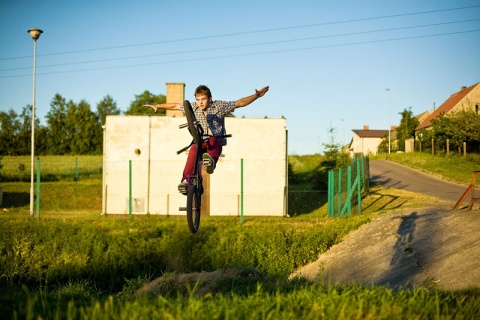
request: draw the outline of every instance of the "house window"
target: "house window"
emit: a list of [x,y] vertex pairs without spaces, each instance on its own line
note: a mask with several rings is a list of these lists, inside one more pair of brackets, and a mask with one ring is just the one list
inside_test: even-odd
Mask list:
[[475,112],[478,113],[479,111],[480,105],[478,104],[476,104],[475,107]]

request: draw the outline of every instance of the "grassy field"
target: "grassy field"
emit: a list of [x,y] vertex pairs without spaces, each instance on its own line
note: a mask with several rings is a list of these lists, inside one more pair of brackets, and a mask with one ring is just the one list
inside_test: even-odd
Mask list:
[[435,175],[444,179],[461,183],[469,185],[471,183],[472,171],[480,171],[480,155],[476,154],[471,154],[464,157],[458,154],[447,157],[441,156],[432,156],[426,153],[394,153],[396,154],[384,155],[379,155],[373,159],[385,159],[403,164],[410,167]]
[[[0,305],[5,318],[84,319],[228,319],[320,319],[324,318],[359,319],[474,319],[480,317],[480,289],[456,292],[444,292],[428,286],[413,289],[395,290],[386,287],[353,285],[325,286],[299,278],[290,280],[288,276],[299,266],[314,260],[349,233],[383,212],[421,206],[428,198],[417,194],[373,186],[363,205],[363,214],[345,218],[326,218],[326,204],[309,213],[292,218],[246,218],[243,224],[235,217],[211,217],[203,220],[199,234],[189,234],[185,218],[149,216],[126,218],[99,215],[101,181],[91,180],[49,182],[45,188],[40,219],[29,218],[26,205],[0,211]],[[311,157],[294,156],[291,163],[294,172],[308,175],[319,166]],[[443,165],[448,159],[423,159],[424,155],[409,155],[409,162]],[[456,160],[458,168],[465,168],[464,175],[470,176],[471,168],[479,165],[461,158]],[[155,280],[155,290],[141,294],[136,291]],[[8,185],[21,191],[23,183],[15,182]],[[225,270],[221,277],[203,278],[220,271]],[[391,161],[407,161],[400,156],[390,155]],[[92,206],[85,206],[88,198]]]

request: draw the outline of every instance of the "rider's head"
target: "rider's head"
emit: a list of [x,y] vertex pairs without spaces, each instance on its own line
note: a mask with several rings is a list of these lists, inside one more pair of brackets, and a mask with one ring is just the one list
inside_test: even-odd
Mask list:
[[201,85],[196,88],[195,92],[195,96],[197,104],[202,110],[208,107],[208,104],[212,101],[212,97],[210,89],[206,86],[205,85]]

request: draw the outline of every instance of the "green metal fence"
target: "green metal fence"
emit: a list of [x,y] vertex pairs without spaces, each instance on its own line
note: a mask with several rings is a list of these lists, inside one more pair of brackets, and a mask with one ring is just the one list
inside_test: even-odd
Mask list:
[[328,174],[328,217],[351,215],[354,210],[360,215],[362,211],[362,196],[368,192],[369,186],[369,159],[362,154],[355,154],[351,165],[345,168],[341,168],[336,170],[330,170]]

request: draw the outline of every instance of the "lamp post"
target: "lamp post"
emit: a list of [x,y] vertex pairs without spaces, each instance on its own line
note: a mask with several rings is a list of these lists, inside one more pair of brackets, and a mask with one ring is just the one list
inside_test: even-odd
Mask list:
[[386,88],[387,94],[388,92],[389,102],[389,127],[388,132],[389,130],[388,141],[388,154],[392,153],[391,152],[391,90],[390,88]]
[[33,217],[34,213],[34,169],[34,149],[35,145],[34,141],[35,135],[35,104],[36,82],[36,42],[37,40],[43,32],[42,30],[34,28],[35,29],[29,29],[28,32],[34,41],[34,54],[33,77],[32,102],[31,127],[31,176],[30,199],[30,216]]

